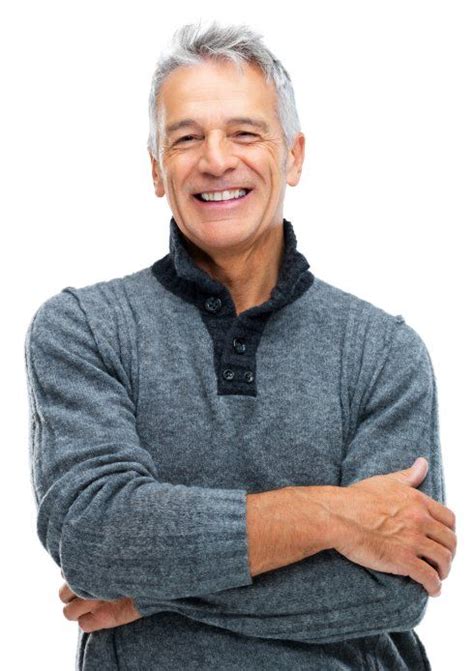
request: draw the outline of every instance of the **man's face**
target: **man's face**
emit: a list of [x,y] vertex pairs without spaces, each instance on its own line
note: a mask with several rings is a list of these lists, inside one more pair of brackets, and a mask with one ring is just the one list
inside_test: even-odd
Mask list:
[[[159,115],[158,140],[160,161],[151,158],[156,196],[166,196],[176,222],[185,235],[200,248],[208,251],[227,248],[243,248],[271,227],[281,224],[283,219],[283,203],[286,184],[294,185],[298,183],[304,156],[304,135],[299,133],[291,150],[287,151],[276,111],[277,98],[273,85],[266,83],[263,73],[254,65],[245,64],[241,75],[234,63],[206,61],[202,64],[177,68],[164,81],[158,100]],[[216,192],[230,191],[224,197],[242,195],[232,192],[246,189],[246,196],[224,200],[204,200],[201,194],[208,199]]]

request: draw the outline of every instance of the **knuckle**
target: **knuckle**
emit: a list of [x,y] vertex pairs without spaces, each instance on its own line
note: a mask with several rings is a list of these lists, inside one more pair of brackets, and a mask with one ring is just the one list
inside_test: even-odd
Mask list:
[[431,569],[426,572],[427,580],[432,586],[433,590],[438,591],[439,588],[440,590],[441,584],[441,579],[438,573],[435,569]]
[[82,614],[78,619],[78,623],[81,629],[85,632],[90,632],[91,630],[90,626],[91,624],[91,619],[88,614]]
[[425,526],[432,523],[433,519],[429,511],[426,507],[422,507],[424,508],[420,511],[420,519]]
[[446,547],[442,546],[440,549],[442,556],[443,561],[447,564],[450,564],[452,560],[452,551]]
[[438,576],[435,578],[431,578],[426,580],[426,588],[428,592],[431,596],[438,596],[441,591],[441,583],[438,577]]
[[410,508],[410,520],[417,528],[422,527],[426,523],[427,519],[427,515],[425,509],[417,505]]
[[431,499],[423,492],[417,489],[412,488],[410,491],[413,501],[420,509],[425,510],[427,507]]
[[443,580],[447,578],[450,572],[451,568],[451,562],[448,562],[446,565],[445,569],[444,574],[442,577]]
[[439,564],[439,579],[442,580],[446,579],[449,574],[451,563],[450,561],[444,561]]
[[417,566],[417,571],[419,575],[419,582],[421,582],[428,593],[433,596],[439,591],[441,583],[438,573],[431,565],[424,561],[421,561]]
[[428,592],[430,596],[435,597],[440,596],[442,587],[441,586],[440,584],[435,584],[429,589],[427,589]]
[[446,578],[449,574],[451,570],[452,564],[452,558],[450,557],[448,561],[446,563],[446,571],[445,576]]
[[397,557],[397,562],[400,567],[404,571],[403,575],[410,575],[412,578],[412,574],[414,567],[414,563],[413,550],[409,548],[403,548],[399,550]]
[[63,584],[60,588],[58,592],[58,593],[60,600],[64,602],[67,601],[68,597],[68,589],[66,584]]
[[111,627],[115,625],[115,620],[113,612],[108,608],[104,607],[94,612],[94,617],[98,624],[103,628]]
[[453,510],[446,506],[442,506],[444,513],[448,516],[449,520],[448,524],[454,528],[456,523],[456,516]]

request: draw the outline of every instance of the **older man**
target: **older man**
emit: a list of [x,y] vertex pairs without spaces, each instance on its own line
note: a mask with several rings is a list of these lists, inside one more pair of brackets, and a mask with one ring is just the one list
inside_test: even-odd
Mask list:
[[438,430],[436,384],[430,357],[420,336],[402,319],[315,277],[297,246],[294,228],[282,215],[286,185],[297,185],[305,157],[289,74],[255,34],[244,26],[213,26],[185,26],[175,36],[173,50],[158,62],[150,97],[150,153],[155,193],[167,197],[171,212],[169,253],[148,267],[128,275],[79,288],[67,287],[40,305],[27,331],[26,358],[31,405],[31,451],[40,540],[59,566],[66,581],[60,591],[66,617],[80,624],[76,669],[112,669],[430,669],[424,648],[413,628],[425,614],[428,595],[437,596],[449,571],[456,544],[454,513],[446,506]]

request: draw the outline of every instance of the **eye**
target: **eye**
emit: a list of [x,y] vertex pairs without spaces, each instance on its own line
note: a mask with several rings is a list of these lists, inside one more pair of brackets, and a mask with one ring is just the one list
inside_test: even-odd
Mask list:
[[[187,135],[179,138],[175,141],[175,144],[182,143],[188,143],[194,139],[198,139],[197,136],[193,135]],[[258,136],[254,133],[246,131],[240,131],[235,134],[235,135],[239,137],[246,137],[251,138],[256,137]]]
[[183,136],[176,141],[176,143],[184,142],[190,140],[188,139],[193,139],[196,137],[192,135],[186,135],[188,136]]

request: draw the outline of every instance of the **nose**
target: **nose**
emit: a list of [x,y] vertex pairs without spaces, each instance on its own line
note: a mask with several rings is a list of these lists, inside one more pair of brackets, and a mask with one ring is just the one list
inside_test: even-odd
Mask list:
[[234,154],[232,144],[224,135],[213,134],[211,132],[208,137],[202,144],[202,151],[198,165],[200,171],[211,174],[214,176],[219,176],[223,174],[228,170],[237,167],[238,159]]

